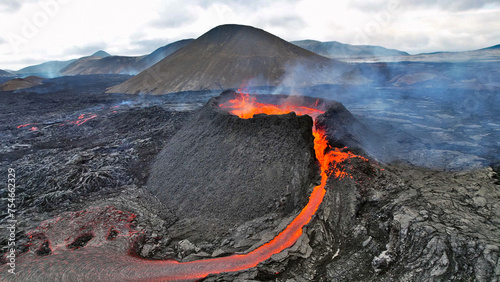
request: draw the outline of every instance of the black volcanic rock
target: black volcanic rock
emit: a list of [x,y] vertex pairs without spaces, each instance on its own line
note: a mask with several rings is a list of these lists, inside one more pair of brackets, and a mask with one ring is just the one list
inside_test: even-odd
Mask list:
[[[344,64],[321,56],[292,44],[262,30],[248,26],[234,25],[221,25],[209,31],[174,54],[168,57],[129,80],[110,89],[109,93],[124,93],[133,94],[142,93],[161,94],[193,90],[220,89],[236,88],[240,86],[243,80],[253,78],[256,85],[267,85],[276,86],[283,82],[286,72],[295,66],[301,65],[303,69],[320,69]],[[309,83],[309,77],[299,76],[296,83]],[[327,78],[333,80],[332,75]]]
[[[287,219],[277,214],[244,223],[227,234],[215,236],[206,229],[176,222],[167,206],[160,203],[146,191],[142,177],[147,177],[154,157],[182,127],[200,127],[208,124],[207,120],[185,121],[201,112],[178,112],[149,106],[148,102],[163,99],[160,106],[170,108],[172,101],[191,102],[201,96],[188,93],[158,97],[145,96],[142,102],[128,106],[112,107],[130,101],[130,95],[106,95],[101,92],[110,85],[124,81],[121,76],[81,76],[57,78],[15,95],[5,92],[0,93],[7,103],[0,103],[2,145],[0,149],[0,161],[3,167],[15,167],[19,182],[28,183],[18,190],[22,215],[16,230],[16,276],[1,276],[10,281],[117,281],[130,280],[130,273],[137,275],[137,280],[152,280],[165,265],[157,260],[174,259],[185,261],[246,252],[259,242],[266,242],[281,230],[274,228]],[[402,164],[374,165],[359,159],[350,159],[344,163],[344,169],[352,176],[339,179],[330,177],[323,202],[295,245],[253,268],[233,273],[223,273],[209,276],[202,281],[399,281],[496,281],[500,274],[498,266],[500,239],[500,210],[499,167],[453,172],[430,170]],[[91,109],[98,117],[80,126],[59,126],[61,122],[87,112],[82,109]],[[10,267],[5,260],[8,240],[0,240],[0,273],[6,273]],[[341,107],[333,108],[329,120],[336,116],[349,118],[343,122],[336,120],[335,126],[349,123],[350,118]],[[28,122],[38,122],[43,135],[15,126]],[[145,239],[135,240],[131,250],[128,234],[140,235],[143,230]],[[137,256],[156,260],[138,270],[138,265],[145,261]],[[197,233],[209,238],[203,241],[192,240]],[[0,210],[7,210],[8,201],[0,201]],[[266,95],[257,98],[270,100],[282,97]],[[180,233],[176,228],[190,229],[191,234]],[[366,123],[372,131],[383,134],[380,130]],[[186,148],[199,149],[199,145],[190,143]],[[75,251],[69,249],[76,244],[81,248]],[[228,124],[218,124],[219,129]]]
[[309,192],[319,178],[315,155],[312,132],[313,119],[308,116],[298,116],[293,113],[285,115],[258,115],[251,119],[242,119],[218,107],[219,103],[231,97],[234,92],[229,92],[211,100],[168,142],[153,164],[147,188],[182,219],[189,219],[208,224],[216,222],[222,228],[228,224],[241,223],[274,212],[288,214],[302,208],[307,201]]

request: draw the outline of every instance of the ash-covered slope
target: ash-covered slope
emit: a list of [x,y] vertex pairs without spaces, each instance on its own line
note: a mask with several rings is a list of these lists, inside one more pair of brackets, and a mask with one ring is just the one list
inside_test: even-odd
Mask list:
[[102,57],[93,55],[91,56],[83,57],[76,60],[60,70],[61,75],[67,76],[68,75],[75,75],[79,74],[90,67],[96,62],[102,59]]
[[183,39],[185,40],[180,40],[169,44],[159,48],[154,51],[148,55],[141,58],[137,65],[137,73],[142,71],[150,67],[185,46],[195,40],[193,39]]
[[89,63],[80,62],[81,65],[75,66],[64,70],[63,73],[65,75],[78,75],[101,74],[133,74],[137,73],[136,66],[143,57],[112,56],[108,56],[97,60],[88,61]]
[[0,84],[0,91],[11,91],[29,88],[39,85],[41,85],[45,78],[34,76],[28,76],[30,77],[22,78],[16,78],[8,81],[2,84]]
[[219,224],[222,229],[226,226],[245,222],[273,212],[288,214],[302,208],[307,201],[309,192],[319,178],[314,150],[312,130],[312,118],[308,116],[298,116],[293,113],[285,115],[275,116],[259,115],[252,119],[241,119],[218,107],[219,103],[234,96],[234,92],[228,92],[219,97],[211,99],[169,142],[159,155],[153,165],[147,187],[182,220],[191,219],[198,224]]
[[223,25],[215,28],[206,33],[187,46],[122,84],[113,87],[107,92],[133,94],[142,93],[161,94],[191,90],[220,89],[234,88],[240,86],[243,80],[253,78],[256,85],[278,85],[283,81],[285,72],[289,69],[299,64],[314,69],[341,64],[301,48],[262,30],[248,26],[234,25]]

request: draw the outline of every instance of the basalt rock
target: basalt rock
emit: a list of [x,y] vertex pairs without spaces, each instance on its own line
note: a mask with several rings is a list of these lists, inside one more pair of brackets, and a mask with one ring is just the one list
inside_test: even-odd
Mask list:
[[494,183],[496,174],[492,168],[463,172],[442,172],[397,164],[382,167],[354,158],[345,168],[353,178],[336,179],[330,178],[327,184],[327,193],[313,220],[304,229],[304,238],[293,247],[303,250],[297,253],[275,257],[246,272],[210,276],[205,281],[255,280],[260,281],[492,281],[497,281],[500,276],[499,222],[498,185]]
[[374,128],[365,124],[359,120],[344,107],[341,103],[335,102],[329,102],[325,109],[325,113],[319,116],[316,122],[317,125],[325,129],[327,135],[332,146],[341,148],[346,146],[352,151],[358,154],[367,155],[378,161],[385,162],[394,161],[389,152],[396,152],[400,150],[399,139],[384,136],[380,128]]
[[313,122],[310,116],[298,116],[294,113],[283,115],[258,115],[251,119],[242,119],[218,107],[221,100],[230,98],[235,92],[229,92],[219,97],[211,99],[169,142],[158,156],[152,167],[148,187],[158,198],[175,212],[178,218],[182,220],[191,219],[199,224],[209,225],[217,223],[218,228],[235,223],[239,224],[273,212],[289,214],[302,208],[308,200],[308,194],[319,178],[314,150],[312,130]]

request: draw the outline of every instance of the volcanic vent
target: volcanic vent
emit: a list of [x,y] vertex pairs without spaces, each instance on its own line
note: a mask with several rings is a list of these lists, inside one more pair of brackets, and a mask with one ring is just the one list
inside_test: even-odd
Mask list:
[[319,179],[314,149],[312,130],[313,122],[311,116],[298,116],[293,113],[282,115],[263,115],[250,119],[241,119],[218,106],[235,97],[235,92],[227,92],[207,103],[169,142],[159,155],[153,165],[148,187],[162,201],[173,210],[180,219],[194,219],[198,222],[216,223],[220,226],[233,223],[238,224],[273,212],[290,213],[306,205],[309,192]]
[[345,109],[340,103],[315,99],[307,97],[272,95],[251,95],[263,105],[301,105],[292,107],[284,107],[281,112],[274,109],[263,109],[259,114],[246,117],[238,112],[237,103],[249,95],[231,91],[227,91],[207,103],[169,142],[159,155],[153,165],[147,187],[164,203],[175,212],[178,218],[205,228],[217,227],[214,232],[272,213],[277,213],[283,216],[299,211],[307,202],[313,187],[319,184],[319,166],[315,155],[314,144],[317,133],[313,133],[313,119],[324,112],[326,108]]

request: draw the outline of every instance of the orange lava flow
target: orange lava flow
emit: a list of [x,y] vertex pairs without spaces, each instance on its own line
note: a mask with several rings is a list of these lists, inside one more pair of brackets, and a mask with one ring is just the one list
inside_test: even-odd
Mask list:
[[273,239],[254,250],[246,254],[240,254],[217,258],[188,262],[165,261],[156,263],[166,266],[163,273],[157,272],[157,278],[150,277],[156,281],[189,281],[203,278],[211,274],[240,271],[251,268],[294,245],[296,241],[300,238],[303,232],[303,227],[309,223],[321,204],[326,192],[325,188],[329,176],[333,174],[337,177],[341,178],[347,175],[338,164],[347,159],[357,156],[349,152],[341,152],[339,149],[333,150],[329,146],[323,130],[314,129],[313,135],[315,136],[314,145],[316,157],[320,163],[321,173],[321,183],[314,188],[309,198],[309,202],[284,230]]
[[[357,156],[349,152],[344,152],[338,149],[332,149],[329,145],[323,129],[314,127],[312,133],[314,137],[314,150],[321,169],[321,183],[313,189],[307,204],[285,229],[270,241],[253,250],[248,253],[188,262],[178,262],[174,260],[153,261],[132,256],[123,256],[117,255],[112,258],[108,258],[107,254],[100,256],[96,254],[90,254],[88,260],[98,265],[99,273],[95,271],[86,271],[84,267],[79,274],[86,280],[91,280],[89,276],[94,276],[94,281],[110,280],[117,281],[193,281],[204,278],[211,274],[216,274],[240,271],[255,267],[260,263],[265,261],[293,246],[303,234],[303,227],[309,223],[317,211],[322,202],[326,192],[325,188],[330,175],[340,178],[347,176],[346,172],[342,170],[341,162]],[[241,94],[220,107],[228,109],[232,113],[242,118],[252,118],[254,114],[284,114],[294,111],[297,115],[311,114],[315,117],[324,112],[316,109],[290,105],[275,105],[258,103],[247,94]],[[60,265],[57,253],[44,259],[51,265]],[[71,252],[72,257],[61,257],[60,260],[65,261],[77,260],[82,257],[82,253]],[[79,119],[85,121],[85,116]]]
[[[347,175],[341,168],[340,163],[350,158],[357,156],[349,152],[343,152],[338,149],[332,149],[328,144],[324,130],[314,127],[313,131],[314,141],[314,150],[321,169],[321,183],[314,188],[309,198],[309,202],[284,230],[273,239],[254,250],[246,254],[240,254],[217,258],[181,263],[173,261],[165,262],[171,270],[176,269],[191,269],[189,273],[176,272],[176,276],[163,276],[159,275],[158,279],[187,280],[203,278],[210,274],[239,271],[251,268],[294,245],[296,241],[300,238],[303,232],[303,227],[309,223],[321,204],[326,192],[325,188],[329,176],[333,174],[337,178],[341,178]],[[277,105],[258,103],[255,99],[247,94],[241,93],[237,93],[236,98],[219,106],[222,108],[230,109],[230,112],[244,119],[252,118],[256,114],[268,114],[273,115],[286,114],[292,111],[299,115],[309,114],[315,117],[324,112],[317,109],[291,105]]]
[[233,114],[239,116],[240,118],[247,119],[252,118],[256,114],[280,115],[289,113],[294,112],[298,115],[308,115],[314,118],[325,112],[323,111],[309,107],[293,105],[286,103],[280,105],[268,104],[256,102],[256,98],[251,96],[246,93],[242,93],[241,90],[237,90],[235,99],[230,100],[227,102],[219,105],[220,108],[227,109]]

